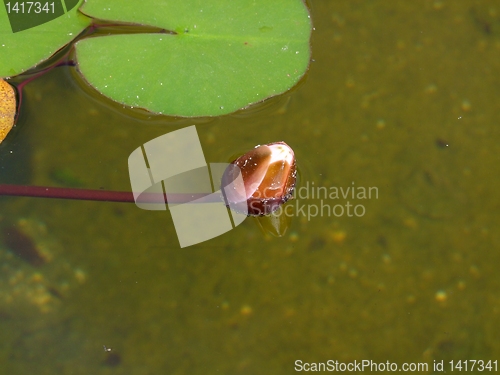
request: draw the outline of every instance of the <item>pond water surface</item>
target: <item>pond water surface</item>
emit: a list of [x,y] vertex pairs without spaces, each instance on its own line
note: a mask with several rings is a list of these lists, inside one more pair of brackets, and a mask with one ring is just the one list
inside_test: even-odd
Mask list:
[[[298,196],[292,203],[296,213],[285,236],[278,238],[263,233],[253,218],[218,238],[181,250],[169,212],[142,211],[132,204],[11,197],[0,200],[2,225],[16,225],[31,236],[43,252],[46,262],[38,267],[15,257],[0,242],[0,374],[291,374],[300,363],[372,361],[376,363],[426,363],[431,374],[434,362],[457,360],[499,360],[500,286],[500,238],[498,233],[500,198],[500,4],[495,1],[428,1],[310,1],[313,25],[311,70],[297,88],[268,104],[217,119],[180,120],[140,115],[81,88],[74,78],[72,67],[58,68],[26,86],[22,115],[12,139],[0,148],[1,163],[13,163],[8,175],[1,176],[3,182],[130,191],[127,161],[129,154],[147,140],[195,123],[207,162],[226,162],[257,145],[282,140],[294,148],[300,172],[300,187],[308,187],[309,196]],[[371,196],[312,197],[313,186],[337,190],[373,188]]]

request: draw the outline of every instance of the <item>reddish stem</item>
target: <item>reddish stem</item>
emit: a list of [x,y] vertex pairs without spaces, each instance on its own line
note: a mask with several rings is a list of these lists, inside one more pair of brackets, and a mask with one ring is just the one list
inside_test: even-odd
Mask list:
[[39,71],[32,76],[21,82],[16,86],[19,92],[20,91],[21,91],[25,85],[36,79],[41,76],[47,73],[53,69],[62,66],[74,66],[77,64],[72,60],[67,60],[68,54],[67,52],[63,57],[63,61],[59,61],[59,62]]
[[15,118],[15,122],[16,124],[21,110],[21,106],[23,97],[23,89],[25,85],[31,82],[41,76],[47,73],[53,69],[57,67],[64,66],[74,66],[77,64],[73,61],[68,59],[69,51],[59,61],[59,62],[37,72],[28,78],[16,85],[16,88],[18,95],[19,100],[18,100],[16,113]]
[[[133,192],[115,191],[69,188],[53,187],[33,186],[4,184],[0,184],[0,196],[14,196],[35,197],[48,198],[67,199],[120,202],[135,203]],[[168,204],[178,204],[187,203],[195,199],[199,199],[204,197],[208,198],[203,202],[216,202],[221,200],[217,196],[205,194],[168,194]],[[140,201],[146,203],[164,203],[166,200],[163,194],[142,193]]]

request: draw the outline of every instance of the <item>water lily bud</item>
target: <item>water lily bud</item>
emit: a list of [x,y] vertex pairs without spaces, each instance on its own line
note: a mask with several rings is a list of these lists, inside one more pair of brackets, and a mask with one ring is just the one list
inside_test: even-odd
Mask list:
[[0,143],[3,141],[13,126],[15,118],[16,110],[16,97],[15,93],[14,88],[5,81],[0,78]]
[[232,208],[241,207],[241,211],[253,216],[268,215],[277,209],[292,196],[296,180],[296,164],[293,150],[283,141],[259,146],[238,158],[226,169],[222,179],[222,187],[232,187],[223,190],[227,205]]

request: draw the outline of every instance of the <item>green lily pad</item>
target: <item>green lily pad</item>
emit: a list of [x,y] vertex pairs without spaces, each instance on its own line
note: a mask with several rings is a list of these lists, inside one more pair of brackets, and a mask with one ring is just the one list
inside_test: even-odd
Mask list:
[[212,116],[230,113],[266,98],[285,92],[297,83],[307,70],[310,58],[309,42],[311,30],[310,16],[302,0],[188,0],[168,1],[144,0],[139,3],[119,0],[88,0],[80,10],[91,17],[117,22],[125,22],[150,26],[175,32],[175,34],[161,33],[122,34],[83,39],[76,44],[77,61],[79,70],[86,80],[101,93],[118,102],[134,107],[141,107],[153,112],[182,116]]
[[[7,77],[19,74],[47,59],[65,45],[72,41],[81,31],[90,24],[90,19],[78,12],[75,0],[67,0],[63,2],[54,1],[52,6],[52,2],[42,2],[39,10],[35,2],[30,6],[29,2],[24,2],[24,13],[21,13],[20,2],[10,1],[8,5],[0,5],[0,77]],[[13,9],[17,3],[17,12]],[[49,5],[44,9],[45,4]]]

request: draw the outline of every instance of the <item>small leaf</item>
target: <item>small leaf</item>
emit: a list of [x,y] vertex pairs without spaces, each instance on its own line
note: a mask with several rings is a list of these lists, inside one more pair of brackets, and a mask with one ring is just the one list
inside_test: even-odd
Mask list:
[[0,143],[4,140],[14,124],[15,117],[16,111],[16,97],[14,88],[5,81],[0,79]]
[[84,39],[76,44],[78,67],[85,79],[100,92],[118,102],[134,107],[143,107],[153,112],[183,116],[211,116],[230,113],[254,103],[284,92],[297,83],[307,69],[310,57],[309,42],[311,26],[308,12],[302,0],[222,0],[216,1],[200,0],[168,1],[144,0],[140,3],[126,3],[121,0],[87,0],[81,11],[93,17],[112,21],[135,23],[172,31],[177,34],[155,34],[115,35]]
[[[17,75],[47,59],[65,45],[71,41],[86,27],[90,24],[90,19],[78,12],[75,1],[65,1],[67,13],[61,8],[62,2],[54,1],[54,13],[50,5],[47,12],[43,10],[39,13],[35,13],[36,2],[32,2],[30,14],[15,13],[11,10],[10,18],[6,6],[0,6],[0,77],[7,77]],[[11,8],[16,4],[20,7],[21,2],[10,2]],[[24,2],[26,13],[31,2]]]

